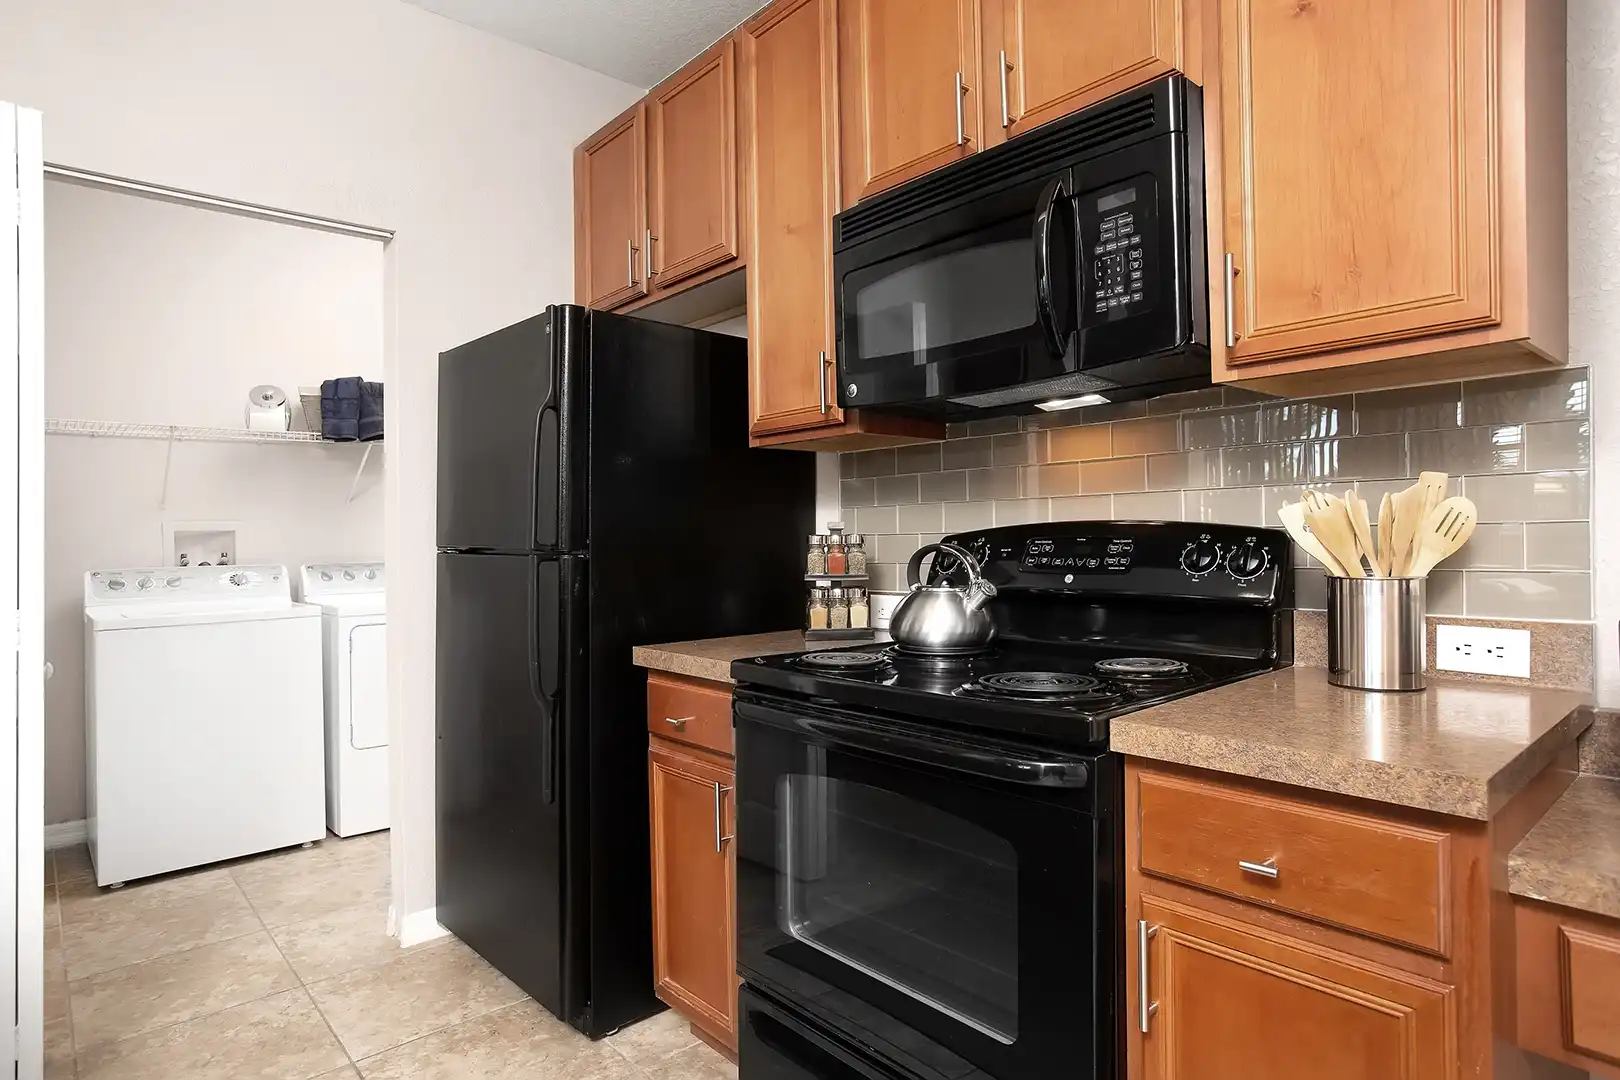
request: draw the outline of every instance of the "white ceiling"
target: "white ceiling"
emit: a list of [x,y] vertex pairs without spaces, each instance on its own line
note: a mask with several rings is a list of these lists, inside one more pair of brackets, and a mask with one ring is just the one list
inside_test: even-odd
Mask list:
[[415,6],[645,88],[654,85],[763,6],[764,0],[405,0]]

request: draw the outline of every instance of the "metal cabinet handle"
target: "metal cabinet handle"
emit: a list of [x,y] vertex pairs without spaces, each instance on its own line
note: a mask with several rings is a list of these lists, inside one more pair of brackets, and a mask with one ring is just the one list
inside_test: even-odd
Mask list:
[[722,853],[724,843],[733,839],[735,834],[723,834],[722,821],[722,799],[724,793],[731,792],[734,788],[725,786],[715,781],[713,785],[714,793],[714,828],[715,850],[717,854]]
[[1146,1035],[1149,1031],[1149,1019],[1159,1008],[1158,1003],[1149,1000],[1149,941],[1158,932],[1158,927],[1152,927],[1144,920],[1138,920],[1138,967],[1140,1032]]
[[1000,53],[1000,85],[1002,124],[1003,128],[1010,128],[1011,120],[1009,109],[1008,74],[1011,68],[1007,60],[1007,53],[1003,49]]
[[1229,252],[1225,254],[1225,298],[1226,344],[1229,349],[1237,345],[1237,336],[1235,328],[1235,301],[1234,278],[1238,271],[1235,267],[1234,255]]
[[827,386],[827,367],[828,359],[824,350],[819,353],[818,379],[819,383],[819,391],[820,411],[823,416],[829,415],[829,406]]
[[964,104],[963,100],[966,90],[962,73],[959,69],[955,74],[955,108],[956,130],[956,145],[961,146],[965,145],[968,141],[965,130]]
[[1262,863],[1258,863],[1241,860],[1238,863],[1240,870],[1275,880],[1279,875],[1279,870],[1276,864],[1276,858],[1273,857]]
[[691,720],[695,719],[695,716],[687,716],[685,717],[664,717],[665,722],[676,730],[683,730],[687,723]]
[[658,238],[651,233],[649,228],[645,233],[645,244],[643,250],[644,277],[650,282],[651,277],[656,273],[652,264],[652,245]]

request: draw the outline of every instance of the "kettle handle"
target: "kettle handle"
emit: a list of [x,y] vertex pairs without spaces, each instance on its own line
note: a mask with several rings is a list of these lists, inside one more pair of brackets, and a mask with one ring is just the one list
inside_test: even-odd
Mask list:
[[923,559],[930,553],[947,553],[958,559],[966,569],[969,577],[967,591],[970,598],[970,610],[977,608],[986,600],[996,594],[995,586],[983,578],[981,568],[973,555],[958,545],[946,543],[934,543],[921,546],[912,555],[907,565],[907,582],[912,591],[922,587],[921,568]]

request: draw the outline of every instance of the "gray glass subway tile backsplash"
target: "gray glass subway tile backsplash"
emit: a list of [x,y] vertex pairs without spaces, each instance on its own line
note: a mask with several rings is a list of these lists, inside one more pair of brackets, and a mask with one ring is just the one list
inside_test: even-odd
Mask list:
[[[1309,485],[1340,493],[1352,486],[1375,513],[1382,494],[1405,488],[1422,469],[1452,473],[1450,494],[1466,494],[1480,505],[1481,524],[1472,543],[1431,577],[1428,606],[1435,614],[1534,619],[1589,619],[1591,608],[1589,383],[1583,368],[1541,374],[1301,400],[1273,399],[1235,388],[1212,388],[1143,402],[951,425],[944,443],[840,455],[840,492],[847,520],[872,537],[875,589],[900,588],[907,548],[937,535],[1017,522],[1156,518],[1275,525],[1276,507]],[[1298,605],[1320,608],[1326,598],[1320,570],[1296,554]]]

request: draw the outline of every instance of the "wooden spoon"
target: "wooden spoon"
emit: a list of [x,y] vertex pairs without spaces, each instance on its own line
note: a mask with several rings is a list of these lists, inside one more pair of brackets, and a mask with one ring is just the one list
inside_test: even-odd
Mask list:
[[1331,494],[1307,490],[1304,494],[1305,518],[1312,532],[1346,572],[1344,576],[1355,577],[1366,576],[1360,560],[1354,530],[1343,502]]
[[1363,559],[1371,574],[1376,576],[1380,574],[1377,552],[1372,538],[1366,502],[1352,490],[1346,490],[1344,503],[1349,515],[1359,550],[1358,555]]
[[1279,508],[1278,515],[1285,529],[1294,541],[1310,556],[1320,562],[1330,575],[1342,577],[1349,576],[1344,569],[1332,555],[1310,531],[1305,519],[1305,506],[1301,503],[1289,503]]
[[1378,538],[1379,547],[1376,565],[1380,576],[1387,577],[1391,576],[1391,556],[1393,548],[1393,501],[1390,493],[1387,492],[1382,496],[1378,519]]
[[1417,550],[1406,577],[1426,577],[1436,565],[1460,549],[1471,536],[1477,523],[1477,510],[1472,501],[1464,497],[1453,497],[1445,500],[1436,507],[1425,520],[1415,540]]

